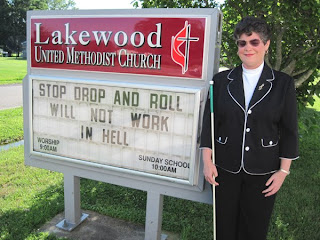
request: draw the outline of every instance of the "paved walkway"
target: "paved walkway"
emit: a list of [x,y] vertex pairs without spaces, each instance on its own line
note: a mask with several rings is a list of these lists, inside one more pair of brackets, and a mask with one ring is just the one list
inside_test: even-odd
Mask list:
[[12,85],[0,85],[0,110],[5,109],[13,108],[18,107],[23,105],[22,90],[22,84],[14,84]]
[[[71,232],[62,230],[56,227],[57,223],[64,219],[64,213],[60,213],[50,221],[48,222],[37,231],[41,232],[48,232],[57,236],[58,237],[65,237],[69,239],[76,240],[144,240],[145,231],[144,226],[135,224],[122,220],[113,218],[90,211],[86,210],[84,212],[90,216],[81,224],[72,231]],[[161,240],[179,240],[180,236],[172,232],[162,231]]]

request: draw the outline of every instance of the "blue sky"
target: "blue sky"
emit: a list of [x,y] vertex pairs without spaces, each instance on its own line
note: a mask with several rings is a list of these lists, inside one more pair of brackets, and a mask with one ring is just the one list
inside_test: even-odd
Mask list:
[[133,2],[133,0],[103,0],[105,1],[97,0],[74,0],[76,3],[76,7],[80,9],[133,9],[131,2]]
[[[76,3],[76,7],[80,9],[133,9],[132,2],[135,0],[74,0]],[[221,3],[225,1],[223,0],[219,0],[217,1]]]

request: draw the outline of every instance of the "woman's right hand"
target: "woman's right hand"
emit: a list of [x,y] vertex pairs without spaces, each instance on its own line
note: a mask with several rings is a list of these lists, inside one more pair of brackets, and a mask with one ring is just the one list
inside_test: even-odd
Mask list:
[[203,171],[206,181],[213,185],[217,186],[220,184],[214,180],[218,176],[218,172],[216,167],[213,163],[211,159],[211,149],[203,149],[203,158],[204,166]]

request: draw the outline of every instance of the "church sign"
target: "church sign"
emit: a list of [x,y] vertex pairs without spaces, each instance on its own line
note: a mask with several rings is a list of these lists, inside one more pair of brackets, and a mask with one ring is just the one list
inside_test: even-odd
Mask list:
[[75,70],[99,72],[131,74],[145,74],[149,75],[198,79],[203,79],[204,54],[206,21],[205,17],[186,18],[182,17],[169,17],[165,18],[153,17],[91,17],[87,16],[83,18],[74,17],[46,18],[32,17],[31,22],[31,68],[45,68],[67,70]]
[[[218,69],[221,33],[221,12],[217,9],[142,9],[138,10],[30,11],[27,18],[27,37],[28,73],[24,80],[24,119],[25,141],[25,164],[70,174],[75,176],[89,178],[144,190],[149,187],[141,183],[152,183],[168,195],[177,195],[177,187],[182,191],[201,192],[204,188],[204,182],[201,166],[199,145],[200,125],[209,81]],[[124,176],[129,180],[122,182]]]

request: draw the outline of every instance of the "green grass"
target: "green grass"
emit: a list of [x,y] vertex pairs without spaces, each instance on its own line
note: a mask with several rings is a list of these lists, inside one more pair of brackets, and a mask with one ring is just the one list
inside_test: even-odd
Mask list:
[[64,209],[63,202],[63,175],[45,170],[24,166],[23,160],[23,146],[0,152],[0,240],[43,239],[58,239],[45,233],[37,233],[36,231],[41,225]]
[[[51,171],[24,166],[23,146],[0,152],[0,240],[40,239],[53,240],[59,239],[52,235],[37,232],[38,228],[64,209],[63,188],[63,175]],[[313,240],[320,239],[320,190],[319,186],[320,180],[320,151],[318,146],[320,141],[320,133],[318,129],[300,137],[300,159],[293,162],[291,172],[278,195],[271,221],[268,240]],[[81,179],[81,208],[90,210],[113,217],[141,224],[145,223],[146,196],[145,192],[86,179]],[[164,202],[163,221],[162,230],[179,233],[182,240],[201,240],[212,239],[212,206],[195,202],[165,196]],[[316,121],[320,126],[320,119],[319,98],[313,108],[307,108],[303,114],[302,118],[307,118],[313,115],[317,116]]]
[[1,145],[21,140],[23,139],[23,112],[22,107],[18,107],[20,108],[9,109],[0,111],[0,145]]
[[0,84],[7,84],[22,83],[22,79],[23,79],[27,72],[27,61],[22,59],[23,58],[7,57],[0,57]]

